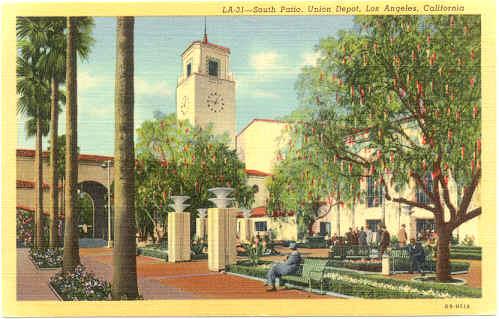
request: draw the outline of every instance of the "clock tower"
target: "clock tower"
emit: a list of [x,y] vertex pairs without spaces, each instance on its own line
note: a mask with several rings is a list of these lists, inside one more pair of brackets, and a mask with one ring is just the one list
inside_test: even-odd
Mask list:
[[236,121],[235,82],[232,75],[229,71],[229,61],[230,49],[216,44],[210,43],[205,32],[203,40],[192,42],[182,54],[182,72],[178,80],[176,101],[177,105],[177,119],[188,119],[192,125],[206,127],[212,123],[214,134],[228,134],[230,141],[230,146],[235,147]]

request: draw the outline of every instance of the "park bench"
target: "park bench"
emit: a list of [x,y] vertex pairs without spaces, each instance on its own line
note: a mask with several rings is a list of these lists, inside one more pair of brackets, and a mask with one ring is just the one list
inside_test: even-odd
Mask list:
[[308,285],[310,291],[312,291],[312,281],[318,281],[320,285],[320,290],[322,294],[323,288],[324,271],[328,261],[327,259],[315,259],[305,258],[303,262],[296,273],[289,275],[282,276],[281,279],[283,282],[290,281],[305,283]]

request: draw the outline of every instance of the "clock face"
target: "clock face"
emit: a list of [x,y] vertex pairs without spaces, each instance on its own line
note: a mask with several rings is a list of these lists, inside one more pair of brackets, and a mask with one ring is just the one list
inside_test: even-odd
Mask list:
[[188,103],[188,98],[187,96],[183,96],[182,100],[181,101],[180,107],[180,111],[182,115],[186,115]]
[[215,91],[210,93],[209,93],[206,101],[207,105],[210,110],[211,111],[216,113],[221,112],[224,110],[224,101],[223,96],[219,93]]

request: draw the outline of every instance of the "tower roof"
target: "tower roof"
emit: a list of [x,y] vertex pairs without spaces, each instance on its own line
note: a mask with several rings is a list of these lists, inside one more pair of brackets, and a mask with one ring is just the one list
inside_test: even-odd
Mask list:
[[230,54],[230,49],[226,47],[209,42],[206,35],[206,38],[202,40],[198,40],[194,41],[183,51],[182,55],[184,55],[192,46],[197,44],[209,46],[223,51],[229,54]]

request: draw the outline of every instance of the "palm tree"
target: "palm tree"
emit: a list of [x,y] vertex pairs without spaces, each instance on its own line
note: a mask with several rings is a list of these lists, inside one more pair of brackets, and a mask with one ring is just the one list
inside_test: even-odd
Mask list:
[[[50,18],[45,18],[45,31],[48,35],[45,45],[46,49],[40,59],[39,63],[39,67],[51,85],[51,109],[50,132],[50,162],[49,171],[50,189],[49,236],[49,246],[54,248],[57,244],[57,238],[56,221],[58,210],[58,183],[59,179],[57,167],[57,160],[59,146],[58,139],[59,98],[64,103],[64,96],[58,93],[59,84],[64,81],[65,70],[66,66],[66,36],[64,33],[66,26],[66,18]],[[78,19],[78,31],[76,34],[76,50],[79,57],[83,59],[87,59],[93,42],[91,35],[91,27],[93,23],[91,19]]]
[[135,163],[134,144],[134,47],[134,17],[117,17],[117,25],[115,91],[115,164],[114,173],[115,241],[115,246],[113,250],[113,267],[112,296],[113,300],[128,299],[137,299],[138,295],[136,267],[135,214],[135,204],[134,167]]
[[78,164],[77,127],[77,56],[78,48],[82,42],[82,37],[89,39],[88,44],[92,42],[90,35],[93,24],[93,19],[89,17],[67,17],[66,48],[66,134],[65,177],[64,193],[65,201],[65,223],[64,244],[63,267],[64,271],[72,272],[76,266],[80,263],[77,224],[77,198]]
[[75,36],[76,30],[76,17],[67,17],[66,76],[67,101],[66,116],[66,150],[65,161],[66,165],[65,170],[65,224],[63,266],[64,271],[72,272],[76,266],[80,263],[79,256],[79,246],[77,232],[75,223],[77,219],[74,215],[76,206],[76,195],[78,174],[77,147],[77,89],[76,68],[77,64]]
[[18,97],[17,108],[18,114],[23,114],[30,119],[26,122],[27,136],[35,136],[35,159],[34,163],[35,181],[35,186],[34,197],[35,201],[34,236],[34,247],[38,248],[44,246],[42,239],[43,189],[43,174],[42,143],[42,136],[47,135],[48,131],[47,118],[48,120],[48,106],[50,102],[48,83],[43,78],[37,68],[37,64],[42,54],[42,49],[40,44],[45,38],[45,34],[39,30],[43,29],[38,18],[19,18],[16,28],[17,37],[18,53],[16,64],[17,81],[16,85]]

